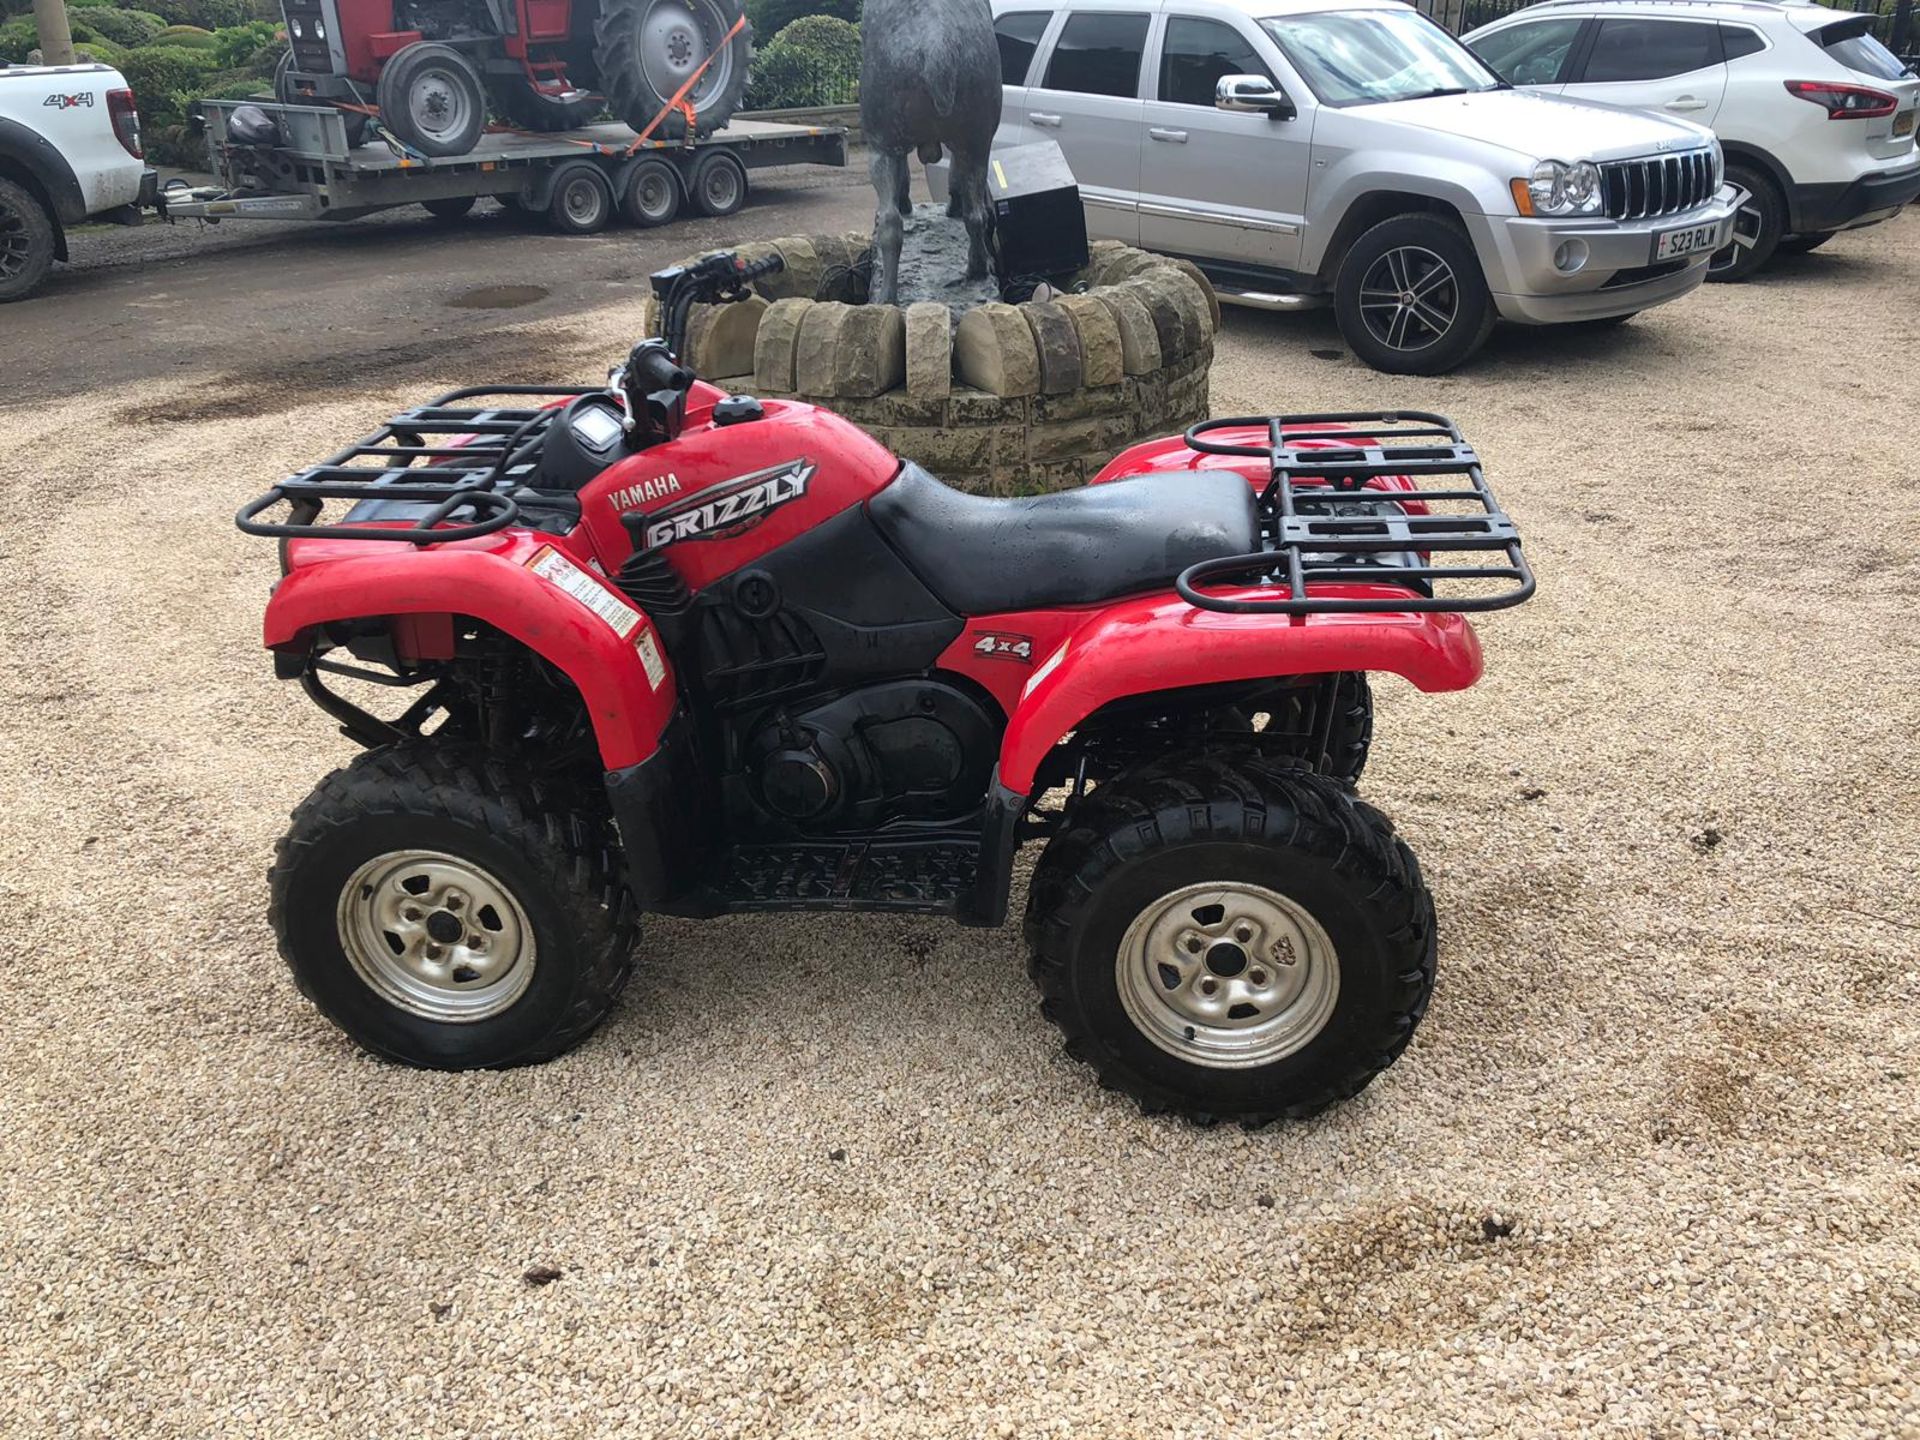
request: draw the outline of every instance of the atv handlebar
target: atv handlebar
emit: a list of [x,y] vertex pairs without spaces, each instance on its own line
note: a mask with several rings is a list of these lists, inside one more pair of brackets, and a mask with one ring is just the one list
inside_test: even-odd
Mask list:
[[669,350],[675,357],[684,356],[687,318],[694,304],[731,302],[750,298],[750,281],[784,269],[784,259],[776,252],[759,261],[744,261],[732,252],[720,252],[701,257],[691,263],[654,272],[650,278],[651,287],[662,308],[661,331]]

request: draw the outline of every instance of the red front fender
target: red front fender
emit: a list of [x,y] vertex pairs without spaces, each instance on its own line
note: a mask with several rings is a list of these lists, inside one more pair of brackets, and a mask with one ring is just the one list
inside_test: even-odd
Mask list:
[[[1457,613],[1316,614],[1302,617],[1232,614],[1198,609],[1171,595],[1121,602],[1094,615],[1038,666],[1006,725],[999,762],[1000,782],[1015,793],[1028,794],[1044,754],[1087,716],[1113,700],[1177,688],[1274,677],[1349,671],[1382,671],[1399,674],[1424,691],[1458,690],[1472,685],[1483,669],[1480,646],[1471,625]],[[1339,593],[1361,594],[1358,586]]]
[[476,618],[516,639],[566,674],[582,695],[607,770],[631,766],[651,755],[675,705],[674,679],[669,671],[657,686],[651,682],[636,647],[646,635],[662,656],[665,652],[645,619],[626,639],[578,600],[529,570],[526,563],[549,541],[520,531],[495,539],[416,551],[411,545],[338,545],[339,556],[300,564],[278,584],[265,613],[264,636],[268,648],[301,647],[312,629],[327,622],[390,615],[447,614]]

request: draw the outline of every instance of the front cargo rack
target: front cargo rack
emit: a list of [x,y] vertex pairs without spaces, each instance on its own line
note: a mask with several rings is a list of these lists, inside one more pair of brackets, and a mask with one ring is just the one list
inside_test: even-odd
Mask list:
[[[1185,443],[1198,453],[1267,459],[1271,474],[1257,501],[1264,549],[1250,554],[1213,559],[1189,566],[1174,581],[1178,594],[1197,608],[1239,614],[1489,611],[1519,604],[1535,593],[1535,579],[1522,555],[1518,529],[1488,488],[1478,456],[1452,421],[1435,413],[1403,411],[1386,413],[1353,412],[1213,419],[1188,429]],[[1310,584],[1395,588],[1394,594],[1328,595],[1309,593]],[[1480,564],[1434,564],[1435,553],[1498,556]],[[1224,431],[1265,432],[1261,443],[1220,437]],[[1371,482],[1403,477],[1405,488],[1374,486]],[[1225,595],[1201,586],[1230,586],[1242,593]],[[1463,594],[1462,582],[1480,582]]]
[[[456,390],[394,417],[379,430],[272,487],[240,510],[235,523],[246,534],[277,538],[324,538],[430,544],[468,539],[500,530],[519,519],[519,506],[509,491],[524,482],[519,472],[538,457],[549,425],[560,410],[552,401],[600,389],[593,385],[569,386],[477,386]],[[322,523],[320,518],[327,501],[383,501],[425,503],[430,507],[416,516],[409,510],[406,523]],[[548,402],[534,405],[461,404],[478,400],[503,401],[511,397]],[[259,517],[283,502],[290,507],[284,520],[266,520]]]

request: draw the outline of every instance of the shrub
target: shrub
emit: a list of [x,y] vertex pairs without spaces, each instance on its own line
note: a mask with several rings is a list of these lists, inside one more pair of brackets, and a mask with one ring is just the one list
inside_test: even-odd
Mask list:
[[149,9],[163,18],[169,26],[191,26],[211,32],[220,28],[241,25],[263,17],[257,14],[251,0],[136,0],[140,8]]
[[140,47],[153,41],[165,27],[162,19],[147,12],[92,5],[84,16],[85,24],[99,36],[125,47]]
[[860,43],[858,26],[829,15],[807,15],[794,21],[779,32],[753,62],[747,101],[749,109],[778,109],[855,103],[858,98]]
[[747,0],[746,8],[756,36],[764,44],[777,37],[790,23],[809,16],[826,16],[857,24],[861,17],[861,0]]
[[270,75],[273,67],[286,45],[281,25],[270,21],[253,21],[243,25],[223,28],[215,33],[215,55],[222,70],[258,70]]
[[127,53],[119,67],[135,95],[144,131],[184,123],[190,104],[199,97],[200,88],[214,69],[212,53],[156,44]]
[[38,47],[37,29],[31,15],[10,20],[0,26],[0,61],[15,63],[24,62],[30,52]]
[[213,33],[200,27],[176,25],[164,28],[153,43],[159,46],[170,46],[176,48],[214,52],[218,45]]

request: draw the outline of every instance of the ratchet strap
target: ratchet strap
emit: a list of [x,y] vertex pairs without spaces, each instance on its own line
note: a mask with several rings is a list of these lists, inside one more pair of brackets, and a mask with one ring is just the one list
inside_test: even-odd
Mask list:
[[744,10],[728,30],[717,47],[697,67],[674,95],[639,133],[626,152],[629,157],[641,150],[653,133],[670,114],[680,113],[686,122],[686,139],[691,144],[695,131],[695,113],[687,98],[714,60],[746,26],[747,19]]

